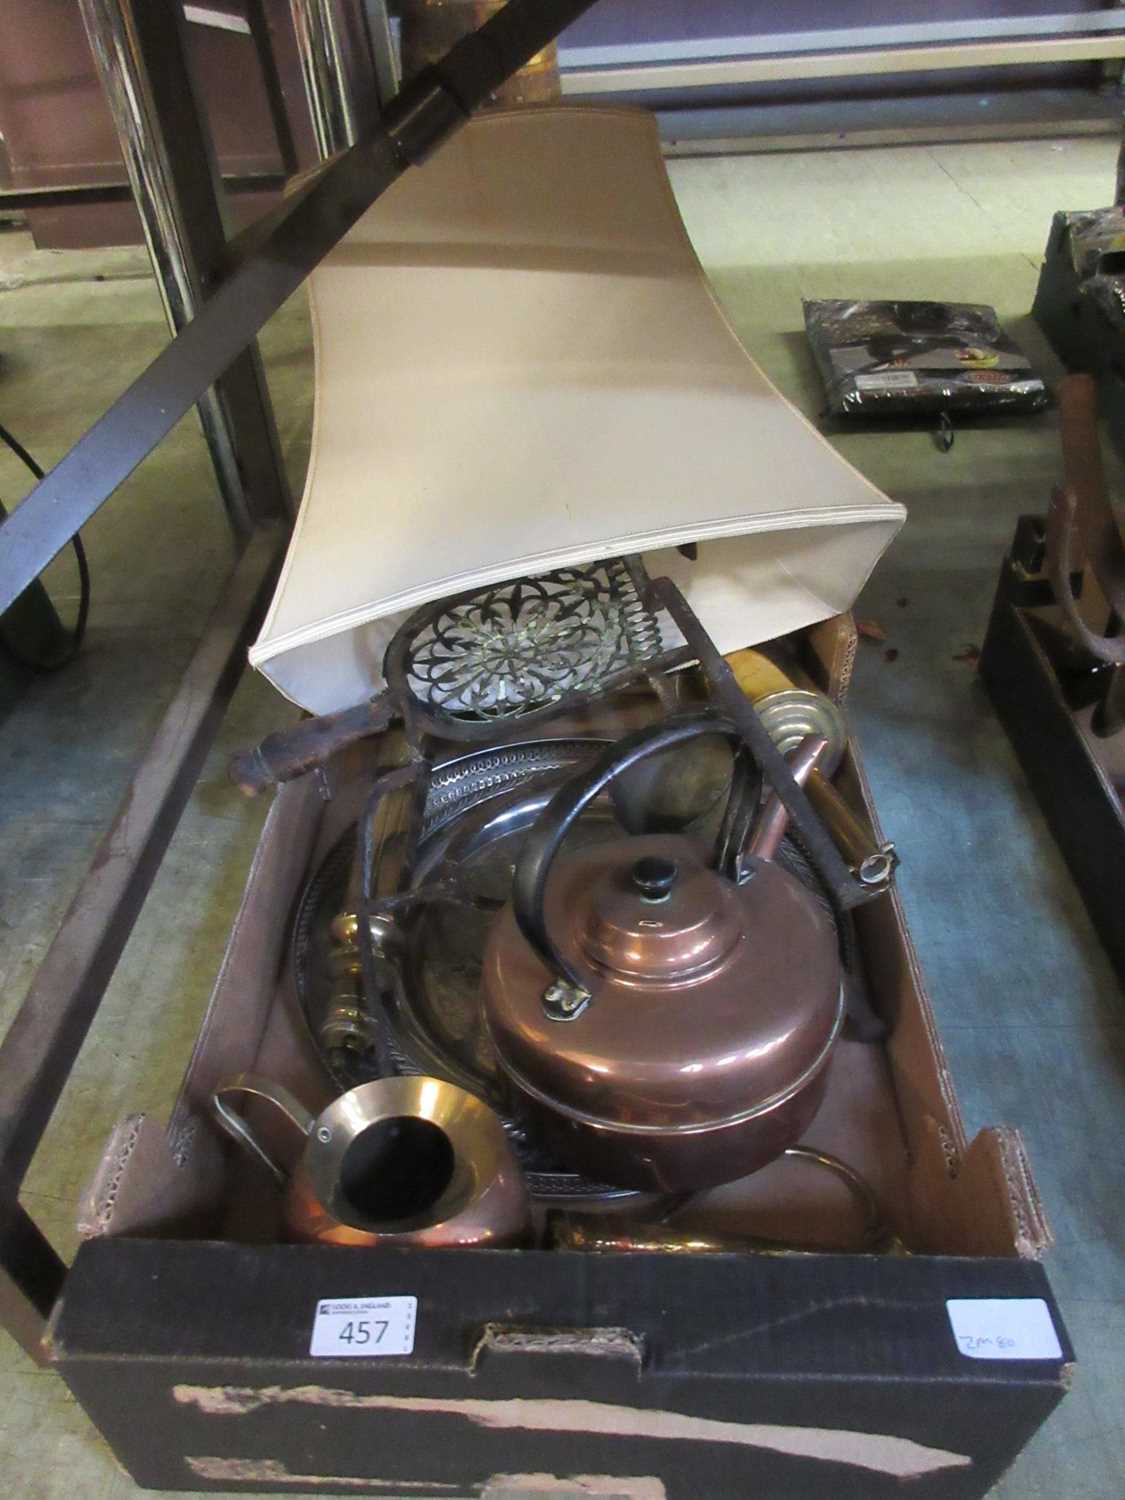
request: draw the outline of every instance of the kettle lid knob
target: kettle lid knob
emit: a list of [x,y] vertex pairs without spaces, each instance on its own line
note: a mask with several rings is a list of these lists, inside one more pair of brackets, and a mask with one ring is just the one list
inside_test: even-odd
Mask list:
[[679,866],[675,860],[664,856],[649,855],[638,859],[632,867],[631,876],[635,888],[643,900],[654,904],[667,900],[679,876]]

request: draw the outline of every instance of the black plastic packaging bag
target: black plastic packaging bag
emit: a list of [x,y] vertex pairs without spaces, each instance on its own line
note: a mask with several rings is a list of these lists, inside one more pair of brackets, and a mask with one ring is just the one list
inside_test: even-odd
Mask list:
[[1044,384],[1020,349],[1001,331],[994,309],[986,305],[909,301],[804,301],[805,327],[827,392],[827,410],[835,415],[865,417],[952,414],[1029,413],[1043,409],[1050,401]]

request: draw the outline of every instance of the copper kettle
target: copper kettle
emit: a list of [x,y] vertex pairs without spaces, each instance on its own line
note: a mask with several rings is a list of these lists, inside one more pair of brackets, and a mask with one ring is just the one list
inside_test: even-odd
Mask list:
[[[704,734],[740,738],[730,721],[698,714],[647,728],[620,741],[558,792],[530,833],[514,874],[513,897],[493,926],[485,958],[483,1006],[500,1067],[521,1103],[561,1160],[598,1179],[621,1186],[670,1192],[690,1191],[736,1179],[763,1166],[800,1138],[818,1110],[844,1013],[839,947],[831,919],[812,893],[783,867],[733,850],[714,868],[705,848],[685,835],[627,836],[572,852],[560,846],[583,810],[636,762]],[[724,829],[739,825],[737,810],[728,808]]]

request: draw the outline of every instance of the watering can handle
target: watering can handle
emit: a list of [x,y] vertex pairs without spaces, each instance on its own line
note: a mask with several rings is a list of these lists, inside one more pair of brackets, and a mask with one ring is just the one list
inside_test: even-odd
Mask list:
[[256,1074],[243,1072],[220,1081],[213,1092],[212,1105],[216,1117],[223,1130],[267,1168],[281,1187],[285,1185],[288,1175],[260,1143],[241,1114],[233,1109],[228,1101],[233,1095],[248,1095],[266,1100],[282,1113],[305,1136],[311,1134],[315,1121],[313,1116],[289,1090]]

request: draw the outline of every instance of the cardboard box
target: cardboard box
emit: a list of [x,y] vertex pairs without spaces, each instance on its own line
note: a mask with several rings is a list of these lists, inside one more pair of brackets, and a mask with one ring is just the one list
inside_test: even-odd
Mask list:
[[[135,1115],[118,1128],[82,1214],[85,1234],[52,1327],[52,1362],[137,1483],[153,1488],[373,1494],[514,1500],[543,1495],[639,1500],[744,1500],[748,1496],[964,1499],[983,1496],[1065,1393],[1074,1358],[1039,1258],[1050,1240],[1018,1132],[988,1128],[968,1142],[897,894],[886,895],[856,914],[873,1000],[891,1029],[885,1045],[841,1042],[825,1103],[806,1139],[845,1158],[871,1181],[889,1220],[914,1253],[906,1257],[851,1254],[590,1255],[572,1252],[363,1250],[275,1243],[276,1193],[264,1174],[230,1157],[209,1117],[208,1097],[219,1076],[248,1067],[285,1081],[310,1104],[327,1091],[300,1027],[286,955],[291,911],[302,882],[354,812],[365,751],[360,746],[333,765],[330,802],[312,777],[284,787],[270,812],[182,1093],[167,1124]],[[838,1242],[848,1210],[838,1182],[785,1161],[707,1197],[704,1219],[721,1227]],[[324,1298],[417,1298],[415,1345],[409,1355],[325,1359],[309,1354],[314,1317]],[[807,663],[838,698],[844,694],[856,643],[849,618],[837,616],[802,637]],[[858,751],[853,744],[838,784],[876,825]]]

